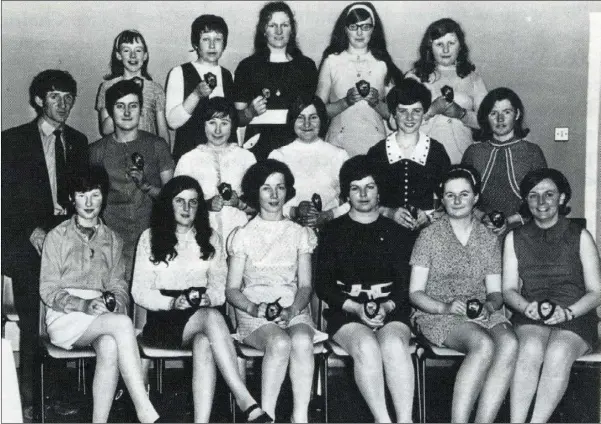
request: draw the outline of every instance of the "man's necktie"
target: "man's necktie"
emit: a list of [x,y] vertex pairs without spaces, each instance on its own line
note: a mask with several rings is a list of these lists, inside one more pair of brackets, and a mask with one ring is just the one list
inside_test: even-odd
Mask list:
[[53,133],[55,136],[55,154],[56,168],[57,190],[57,201],[63,208],[67,208],[69,201],[67,182],[67,174],[65,152],[61,138],[61,130],[57,130]]

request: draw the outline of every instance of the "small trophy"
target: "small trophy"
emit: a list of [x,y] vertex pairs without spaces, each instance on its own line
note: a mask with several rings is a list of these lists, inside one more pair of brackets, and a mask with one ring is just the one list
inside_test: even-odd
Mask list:
[[500,211],[494,210],[488,214],[491,223],[497,228],[502,228],[505,223],[505,215]]
[[220,195],[225,201],[229,201],[231,198],[233,193],[232,188],[230,184],[225,182],[220,183],[217,188]]
[[441,88],[441,89],[442,96],[446,99],[447,103],[448,101],[449,103],[454,101],[454,92],[453,88],[447,85],[446,85]]
[[208,72],[204,74],[204,79],[207,84],[211,90],[215,89],[215,88],[217,85],[217,79],[216,75],[210,72]]
[[321,212],[322,210],[322,200],[320,195],[316,193],[314,193],[311,198],[311,201],[314,206],[318,212]]
[[114,312],[116,305],[116,300],[115,296],[112,292],[108,291],[106,291],[102,293],[103,300],[108,311],[113,312]]
[[538,312],[540,316],[543,320],[546,320],[550,318],[554,313],[556,306],[557,305],[548,299],[543,300],[543,301],[538,303]]
[[283,309],[284,308],[280,305],[279,301],[281,298],[280,296],[275,302],[269,303],[268,302],[267,307],[265,313],[265,317],[268,321],[272,321],[278,317],[281,313]]
[[264,98],[267,100],[270,98],[271,93],[269,89],[267,88],[263,88],[261,91]]
[[144,79],[140,77],[136,77],[132,78],[133,83],[134,81],[143,91],[144,85]]
[[143,156],[137,152],[133,152],[131,156],[132,164],[133,162],[133,167],[137,169],[139,171],[143,171],[144,166],[145,164]]
[[372,319],[378,314],[380,307],[380,303],[375,300],[372,298],[365,302],[364,305],[364,310],[365,314],[368,318]]
[[370,83],[365,80],[361,80],[356,83],[356,87],[359,93],[362,97],[366,97],[369,95],[370,89]]
[[409,212],[411,215],[413,219],[417,220],[418,218],[418,212],[419,210],[415,206],[407,204],[406,207],[406,208]]
[[480,314],[483,308],[483,304],[477,299],[471,299],[467,301],[466,306],[466,314],[468,318],[473,319],[477,318]]
[[185,295],[188,302],[193,308],[198,308],[200,305],[202,296],[206,291],[206,287],[191,287],[185,291]]

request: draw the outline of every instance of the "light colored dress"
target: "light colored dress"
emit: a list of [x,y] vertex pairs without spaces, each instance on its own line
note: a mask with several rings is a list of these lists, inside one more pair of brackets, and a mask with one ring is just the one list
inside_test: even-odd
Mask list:
[[[456,68],[452,66],[447,68],[437,67],[436,76],[432,74],[429,81],[423,83],[430,91],[432,95],[432,101],[441,96],[441,90],[443,86],[447,85],[454,89],[454,102],[467,110],[466,114],[462,120],[439,114],[425,121],[420,128],[421,131],[443,144],[451,161],[451,165],[460,163],[465,150],[473,143],[472,128],[478,129],[477,112],[481,102],[487,94],[487,90],[481,77],[474,70],[464,78],[457,77]],[[421,82],[417,76],[411,71],[406,76]]]
[[[174,176],[187,175],[197,179],[203,191],[205,200],[211,199],[218,194],[217,186],[223,182],[229,183],[234,191],[241,195],[241,182],[245,172],[257,161],[252,153],[230,142],[225,148],[216,148],[209,144],[201,144],[181,157],[175,169]],[[228,236],[234,228],[244,225],[248,220],[246,213],[239,209],[231,206],[224,206],[220,212],[209,211],[210,226],[221,236],[224,248]]]
[[[278,298],[282,307],[289,307],[294,301],[298,288],[298,280],[297,275],[299,254],[312,253],[317,245],[317,238],[312,229],[301,226],[287,219],[279,221],[266,221],[258,215],[243,227],[239,227],[231,233],[227,243],[229,256],[242,258],[246,259],[241,291],[250,301],[257,304],[275,302]],[[265,325],[276,325],[262,317],[255,317],[241,310],[236,308],[237,330],[237,336],[239,340],[243,340],[256,330]],[[307,306],[299,315],[290,320],[288,327],[298,324],[305,324],[315,328]],[[314,330],[314,343],[327,339],[327,334]]]
[[[386,96],[384,83],[387,73],[387,67],[385,62],[377,60],[370,52],[359,56],[344,51],[338,54],[331,54],[324,60],[320,73],[317,92],[321,92],[319,88],[325,84],[330,86],[329,98],[326,103],[332,103],[346,97],[348,90],[354,86],[360,80],[365,80],[369,82],[370,86],[377,89],[382,99]],[[360,154],[364,154],[375,144],[386,137],[386,129],[382,117],[365,100],[361,100],[333,118],[326,136],[326,141],[345,150],[352,157]]]
[[301,201],[310,201],[313,194],[316,193],[320,195],[322,200],[322,210],[326,211],[339,206],[340,185],[339,180],[339,174],[341,166],[349,157],[345,150],[331,145],[320,139],[315,140],[311,143],[305,143],[297,139],[289,145],[282,147],[271,152],[269,157],[283,162],[289,166],[295,178],[296,195],[284,205],[284,215],[289,216],[290,207],[298,206]]
[[[410,266],[417,266],[429,269],[428,279],[425,291],[427,295],[441,302],[450,302],[456,299],[464,301],[475,298],[482,302],[486,300],[485,276],[495,274],[501,274],[501,251],[497,237],[481,223],[476,221],[465,246],[458,240],[450,224],[449,218],[446,214],[439,220],[422,230],[414,246],[410,262]],[[488,320],[471,320],[465,316],[460,316],[449,314],[431,314],[417,309],[413,318],[418,330],[431,342],[441,347],[452,330],[466,322],[472,322],[488,329],[500,324],[510,323],[500,310],[493,313]]]

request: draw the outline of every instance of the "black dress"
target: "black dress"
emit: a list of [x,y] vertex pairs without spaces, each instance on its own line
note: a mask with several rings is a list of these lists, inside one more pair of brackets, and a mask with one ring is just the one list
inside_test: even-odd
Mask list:
[[[269,95],[267,102],[267,109],[288,109],[292,101],[298,96],[313,96],[316,90],[318,73],[314,60],[298,54],[288,62],[269,62],[269,58],[264,55],[254,54],[240,62],[235,72],[235,87],[234,102],[251,103],[254,98],[268,91]],[[286,125],[274,124],[264,125],[255,125],[249,124],[246,130],[245,141],[259,133],[261,134],[257,143],[248,149],[255,154],[257,160],[266,159],[271,151],[290,143],[295,137],[293,133],[287,130]]]
[[341,307],[348,298],[363,303],[372,296],[382,302],[393,300],[397,307],[386,316],[385,323],[392,321],[400,321],[409,326],[410,307],[408,293],[410,268],[409,263],[411,248],[407,246],[410,231],[381,215],[376,221],[366,224],[356,222],[347,214],[328,223],[323,229],[317,252],[316,278],[315,289],[318,296],[328,304],[329,309],[326,315],[328,333],[333,335],[344,325],[351,322],[362,322],[358,316],[345,312]]

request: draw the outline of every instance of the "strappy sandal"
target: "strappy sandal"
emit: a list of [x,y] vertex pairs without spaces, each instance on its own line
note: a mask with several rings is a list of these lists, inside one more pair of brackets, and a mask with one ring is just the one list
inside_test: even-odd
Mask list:
[[250,414],[255,411],[255,410],[260,409],[259,405],[255,403],[243,412],[246,422],[251,423],[272,423],[274,422],[273,418],[269,416],[266,412],[263,411],[260,415],[251,420],[249,418]]

